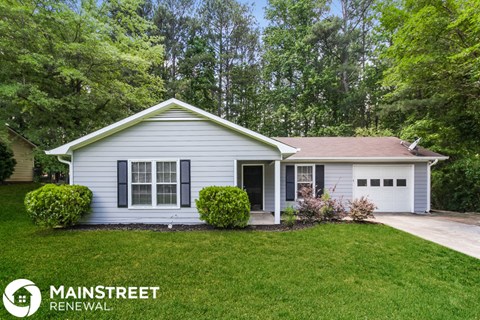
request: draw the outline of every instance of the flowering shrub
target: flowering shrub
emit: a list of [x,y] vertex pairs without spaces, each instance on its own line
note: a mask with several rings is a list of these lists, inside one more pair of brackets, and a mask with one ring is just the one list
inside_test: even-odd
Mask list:
[[362,197],[355,199],[352,201],[350,201],[349,210],[350,208],[349,215],[354,221],[362,221],[368,218],[374,218],[373,211],[377,208],[375,204],[366,197]]
[[320,197],[315,196],[311,187],[303,187],[300,191],[301,199],[298,200],[298,216],[303,220],[309,221],[336,220],[343,219],[347,215],[343,204],[342,203],[342,199],[333,199],[326,190]]

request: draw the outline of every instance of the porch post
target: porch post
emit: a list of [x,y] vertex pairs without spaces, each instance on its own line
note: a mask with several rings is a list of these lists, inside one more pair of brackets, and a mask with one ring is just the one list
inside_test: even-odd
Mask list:
[[276,159],[274,167],[274,190],[275,198],[274,196],[275,201],[274,210],[274,223],[276,224],[280,224],[281,219],[280,218],[281,204],[280,179],[281,175],[280,174],[280,161]]

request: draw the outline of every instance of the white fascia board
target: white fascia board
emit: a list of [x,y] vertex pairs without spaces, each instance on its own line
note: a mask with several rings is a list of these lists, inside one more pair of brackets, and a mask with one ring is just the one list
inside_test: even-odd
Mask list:
[[306,162],[310,161],[333,162],[406,162],[404,163],[413,162],[426,162],[436,160],[446,160],[450,157],[296,157],[292,158],[288,158],[282,162]]
[[289,156],[296,153],[297,149],[240,126],[198,108],[176,99],[172,98],[117,122],[59,147],[54,149],[45,151],[46,154],[51,155],[64,155],[74,150],[99,140],[112,134],[120,131],[138,123],[148,118],[162,109],[177,105],[207,118],[214,122],[262,142],[278,148],[282,155]]

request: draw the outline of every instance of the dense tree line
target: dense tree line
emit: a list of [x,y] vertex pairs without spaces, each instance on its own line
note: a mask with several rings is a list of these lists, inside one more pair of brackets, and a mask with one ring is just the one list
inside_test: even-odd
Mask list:
[[450,160],[436,166],[433,181],[433,202],[437,207],[460,210],[480,210],[480,44],[480,4],[474,0],[270,0],[265,10],[268,26],[260,29],[250,6],[236,0],[112,0],[106,1],[0,0],[0,117],[46,149],[73,139],[170,97],[176,97],[234,122],[270,136],[395,135],[411,141],[415,136],[422,137],[422,145],[450,156]]

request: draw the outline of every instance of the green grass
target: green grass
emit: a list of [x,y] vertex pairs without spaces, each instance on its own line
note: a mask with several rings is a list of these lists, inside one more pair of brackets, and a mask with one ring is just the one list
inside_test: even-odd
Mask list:
[[[32,225],[23,209],[23,196],[33,185],[0,186],[0,292],[11,281],[18,278],[28,278],[40,287],[43,297],[42,305],[32,319],[289,319],[480,319],[480,261],[382,225],[350,224],[328,224],[294,232],[224,231],[163,233],[148,231],[77,231],[40,229]],[[160,294],[156,300],[106,300],[111,312],[57,312],[49,310],[49,285],[62,286],[160,286]],[[13,319],[2,306],[0,310],[0,319]]]

